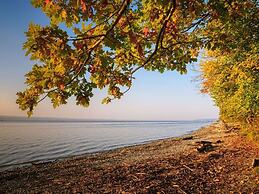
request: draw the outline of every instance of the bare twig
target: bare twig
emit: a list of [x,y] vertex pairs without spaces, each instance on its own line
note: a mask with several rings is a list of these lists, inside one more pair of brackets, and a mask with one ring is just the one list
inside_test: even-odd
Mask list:
[[187,166],[188,165],[184,165],[182,166],[193,172],[194,170]]
[[174,185],[172,186],[176,188],[184,194],[188,194],[186,192],[181,189],[179,185]]
[[199,19],[195,22],[190,25],[189,27],[182,31],[180,32],[183,33],[188,32],[190,30],[194,27],[196,28],[198,26],[209,16],[209,13],[204,14],[200,19]]
[[67,39],[69,40],[67,41],[75,41],[86,40],[95,39],[96,38],[105,36],[105,34],[97,34],[99,35],[86,36],[79,38],[75,37]]

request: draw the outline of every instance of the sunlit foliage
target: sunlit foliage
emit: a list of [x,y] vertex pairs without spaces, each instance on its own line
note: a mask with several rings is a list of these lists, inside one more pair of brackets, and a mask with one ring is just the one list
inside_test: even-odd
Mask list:
[[[54,107],[65,104],[70,96],[75,96],[77,105],[89,106],[94,88],[107,88],[108,94],[102,103],[108,103],[113,99],[120,98],[130,89],[134,79],[134,74],[140,69],[163,72],[175,70],[182,74],[187,72],[186,66],[196,60],[201,49],[218,50],[227,58],[231,58],[236,54],[231,54],[232,50],[247,55],[252,52],[249,45],[246,53],[239,49],[247,46],[247,42],[257,42],[258,26],[254,26],[258,20],[257,1],[249,0],[234,0],[230,1],[216,0],[131,0],[102,0],[98,1],[90,0],[32,0],[32,4],[43,11],[50,19],[50,26],[40,26],[36,24],[31,24],[26,33],[27,39],[24,44],[24,48],[29,56],[36,62],[32,69],[26,76],[27,90],[18,93],[17,102],[22,110],[26,110],[30,116],[34,108],[38,103],[47,97],[51,99]],[[205,73],[205,82],[211,83],[204,88],[211,93],[209,88],[213,86],[209,73]],[[217,65],[214,59],[210,63]],[[217,59],[221,65],[223,59]]]
[[245,53],[241,56],[232,56],[231,54],[227,55],[222,53],[219,51],[215,51],[210,55],[214,58],[207,61],[202,64],[203,82],[203,92],[208,92],[215,101],[216,105],[219,107],[221,119],[232,122],[238,122],[250,124],[255,124],[259,122],[259,76],[259,67],[258,63],[259,59],[258,51],[255,53],[252,51]]
[[203,82],[203,92],[208,92],[212,97],[220,110],[220,115],[222,119],[228,122],[236,122],[248,127],[259,130],[259,118],[259,30],[258,26],[259,22],[258,4],[256,7],[256,1],[241,1],[232,3],[231,6],[225,6],[226,12],[225,16],[216,20],[214,25],[205,30],[209,34],[218,37],[218,39],[214,38],[210,43],[209,51],[207,53],[207,58],[201,66]]

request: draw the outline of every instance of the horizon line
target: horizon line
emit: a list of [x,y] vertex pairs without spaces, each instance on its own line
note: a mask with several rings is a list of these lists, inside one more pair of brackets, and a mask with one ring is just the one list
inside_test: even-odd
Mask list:
[[75,122],[102,122],[100,121],[107,122],[159,122],[186,121],[190,121],[209,120],[218,120],[218,118],[208,118],[190,119],[156,119],[132,119],[99,119],[93,119],[81,118],[55,117],[29,117],[23,116],[5,115],[0,115],[0,122],[3,121],[35,121],[33,122],[40,121],[57,121],[62,122],[60,121]]

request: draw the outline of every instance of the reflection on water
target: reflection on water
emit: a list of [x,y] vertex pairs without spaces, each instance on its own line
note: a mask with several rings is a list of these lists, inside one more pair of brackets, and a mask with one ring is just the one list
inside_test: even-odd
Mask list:
[[150,122],[134,122],[130,121],[120,122],[110,122],[106,121],[92,122],[53,122],[39,121],[35,122],[13,121],[0,121],[0,166],[12,165],[16,164],[25,163],[29,161],[42,161],[77,155],[112,149],[129,145],[140,144],[152,140],[182,135],[188,133],[212,122],[212,120],[182,121],[159,122],[155,121]]

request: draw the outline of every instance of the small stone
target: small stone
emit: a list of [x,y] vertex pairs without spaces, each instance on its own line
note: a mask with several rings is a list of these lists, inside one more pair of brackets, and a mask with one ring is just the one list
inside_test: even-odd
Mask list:
[[254,159],[252,164],[252,168],[253,166],[254,168],[259,166],[259,159]]
[[223,142],[224,141],[218,140],[215,142],[218,144]]

